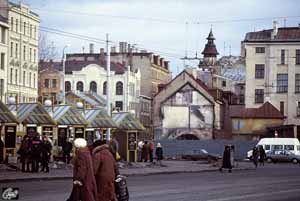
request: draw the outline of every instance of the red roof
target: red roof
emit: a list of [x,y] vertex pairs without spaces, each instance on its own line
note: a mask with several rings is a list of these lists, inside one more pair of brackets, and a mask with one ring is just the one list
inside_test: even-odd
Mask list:
[[265,102],[263,105],[258,108],[232,107],[231,106],[230,116],[233,118],[247,118],[266,119],[283,119],[285,118],[277,108],[273,106],[270,102]]
[[278,30],[277,34],[274,39],[272,39],[272,35],[273,29],[259,31],[255,32],[251,32],[247,33],[245,38],[244,42],[276,42],[280,41],[287,42],[291,42],[300,41],[300,28],[298,27],[284,27],[282,28],[278,28]]

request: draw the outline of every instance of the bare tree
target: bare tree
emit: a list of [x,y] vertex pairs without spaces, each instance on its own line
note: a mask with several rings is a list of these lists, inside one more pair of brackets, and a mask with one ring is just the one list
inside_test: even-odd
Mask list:
[[46,34],[44,34],[40,33],[39,38],[39,59],[42,61],[48,61],[53,60],[57,57],[58,53],[56,48],[54,44],[54,42],[49,42]]

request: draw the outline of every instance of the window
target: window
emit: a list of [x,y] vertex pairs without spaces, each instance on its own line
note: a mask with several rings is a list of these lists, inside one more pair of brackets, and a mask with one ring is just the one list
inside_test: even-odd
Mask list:
[[11,30],[13,31],[14,20],[12,16],[11,19]]
[[300,151],[300,145],[297,145],[297,150]]
[[264,89],[255,89],[255,103],[263,103],[264,101]]
[[1,27],[1,43],[6,44],[6,31],[4,27]]
[[15,84],[17,84],[18,76],[18,71],[19,70],[15,69]]
[[0,96],[4,95],[4,79],[0,79]]
[[13,57],[13,42],[11,42],[10,53],[10,57]]
[[44,86],[45,88],[49,88],[49,79],[45,79],[44,82]]
[[18,32],[18,28],[19,24],[18,23],[18,19],[16,19],[16,30],[15,28],[16,32]]
[[33,60],[34,64],[36,61],[36,57],[37,59],[36,55],[37,57],[36,50],[35,48],[34,51],[34,62]]
[[15,51],[15,58],[18,58],[18,44],[16,42]]
[[283,150],[283,145],[272,145],[272,150]]
[[226,87],[226,81],[222,81],[222,87]]
[[32,48],[30,48],[29,57],[29,61],[32,62]]
[[32,25],[30,25],[30,37],[32,37]]
[[71,90],[71,82],[70,81],[66,81],[65,84],[65,90],[66,92],[70,92]]
[[240,86],[240,90],[244,90],[244,86]]
[[24,29],[23,27],[24,35],[26,35],[26,22],[24,22],[24,27],[23,25]]
[[10,82],[12,85],[13,81],[13,69],[11,67],[10,72]]
[[265,53],[265,47],[256,47],[256,53]]
[[285,64],[285,51],[283,48],[281,51],[281,64]]
[[288,74],[277,74],[277,93],[284,93],[288,91]]
[[90,84],[90,91],[94,93],[97,93],[97,83],[94,81],[93,80]]
[[107,93],[107,84],[106,80],[103,84],[103,95],[106,95]]
[[284,102],[282,101],[280,101],[280,111],[283,116],[284,114]]
[[84,88],[83,82],[79,81],[78,83],[77,81],[76,90],[77,90],[81,92],[83,92],[83,88]]
[[239,104],[244,104],[245,102],[245,98],[243,94],[240,94],[239,97]]
[[30,87],[32,87],[32,83],[31,78],[32,73],[30,71],[29,76],[29,80],[28,78],[29,86]]
[[36,76],[34,72],[33,77],[33,87],[36,88]]
[[23,71],[23,86],[25,86],[26,82],[25,83],[26,79],[26,71]]
[[123,95],[123,83],[119,81],[119,82],[116,83],[116,95]]
[[300,74],[295,74],[295,93],[300,93]]
[[37,33],[37,29],[35,25],[34,27],[34,38],[36,38]]
[[258,79],[264,79],[264,64],[256,64],[255,67],[255,78]]
[[52,88],[56,88],[57,86],[57,80],[56,79],[52,79]]
[[270,150],[270,145],[265,145],[264,149],[266,150]]
[[119,111],[123,111],[123,102],[121,101],[117,101],[115,102],[115,106],[118,110],[119,108]]
[[3,71],[5,68],[5,53],[1,53],[1,58],[0,58],[1,60],[0,63],[1,61],[0,66],[0,67]]
[[300,65],[300,49],[297,49],[296,52],[296,64],[299,65]]
[[23,60],[26,60],[26,46],[24,44],[23,49]]
[[284,149],[290,151],[294,151],[294,145],[284,145]]

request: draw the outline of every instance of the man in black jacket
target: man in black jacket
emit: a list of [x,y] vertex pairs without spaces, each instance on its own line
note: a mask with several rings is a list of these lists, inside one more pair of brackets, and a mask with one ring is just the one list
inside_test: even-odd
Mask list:
[[49,165],[51,154],[52,145],[51,144],[49,141],[47,136],[43,136],[43,140],[41,144],[41,164],[42,168],[41,171],[49,172]]

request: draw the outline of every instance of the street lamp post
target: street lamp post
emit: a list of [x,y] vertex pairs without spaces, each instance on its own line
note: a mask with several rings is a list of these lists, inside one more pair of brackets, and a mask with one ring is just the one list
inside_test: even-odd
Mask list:
[[66,102],[66,98],[65,95],[66,97],[65,84],[65,62],[66,60],[65,49],[71,45],[68,44],[64,46],[63,51],[63,59],[62,63],[63,67],[63,86],[62,84],[63,88],[63,104],[67,103]]

